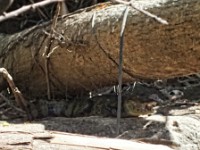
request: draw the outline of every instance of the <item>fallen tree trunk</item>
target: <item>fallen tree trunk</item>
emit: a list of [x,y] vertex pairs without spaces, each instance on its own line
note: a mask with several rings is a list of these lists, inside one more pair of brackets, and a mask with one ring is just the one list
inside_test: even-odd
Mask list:
[[[117,83],[118,65],[119,37],[122,16],[126,6],[120,5],[112,5],[101,9],[95,7],[89,11],[68,15],[58,20],[53,33],[51,24],[39,26],[23,31],[14,35],[1,35],[0,40],[0,60],[1,66],[5,68],[10,72],[19,88],[26,92],[27,95],[37,97],[46,95],[47,88],[54,95],[64,95],[66,91],[70,93],[93,90],[100,87],[115,84]],[[180,0],[176,1],[170,0],[156,0],[152,2],[143,0],[135,2],[135,6],[144,8],[153,13],[167,20],[170,25],[163,25],[144,15],[132,9],[129,13],[126,27],[124,44],[125,48],[124,53],[124,64],[123,68],[124,72],[123,81],[128,82],[138,79],[162,79],[195,73],[200,71],[199,60],[200,59],[199,38],[198,40],[200,30],[199,25],[200,12],[199,8],[200,4],[199,0]],[[92,20],[95,26],[92,29]],[[1,84],[3,88],[3,80]],[[50,38],[49,33],[52,33]]]

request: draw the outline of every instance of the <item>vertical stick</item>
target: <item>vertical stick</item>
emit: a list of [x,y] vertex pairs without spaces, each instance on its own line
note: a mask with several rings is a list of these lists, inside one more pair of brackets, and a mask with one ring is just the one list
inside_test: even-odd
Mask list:
[[129,8],[127,5],[123,15],[123,19],[120,33],[120,42],[119,57],[119,62],[118,83],[118,100],[117,115],[117,135],[119,135],[120,125],[121,113],[122,97],[122,81],[123,69],[122,71],[123,67],[123,57],[124,41],[124,32],[126,24],[128,14],[129,10]]

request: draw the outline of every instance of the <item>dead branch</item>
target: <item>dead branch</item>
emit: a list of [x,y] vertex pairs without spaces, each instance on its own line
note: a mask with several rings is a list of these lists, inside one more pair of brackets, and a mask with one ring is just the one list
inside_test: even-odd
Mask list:
[[11,18],[15,17],[27,11],[31,10],[35,10],[37,8],[42,7],[51,3],[57,2],[61,2],[64,0],[45,0],[43,1],[29,5],[24,6],[14,11],[8,13],[4,15],[0,16],[0,22],[4,21]]
[[162,24],[168,25],[167,24],[169,23],[167,21],[149,12],[144,10],[145,9],[141,9],[135,6],[133,2],[133,0],[130,0],[129,2],[121,0],[109,0],[113,3],[119,4],[123,4],[129,6],[130,6],[136,10],[154,19]]
[[11,89],[17,103],[27,114],[29,119],[31,119],[31,117],[29,111],[27,107],[28,103],[24,98],[22,94],[17,87],[16,87],[12,77],[5,68],[0,68],[0,72],[6,80],[8,83]]

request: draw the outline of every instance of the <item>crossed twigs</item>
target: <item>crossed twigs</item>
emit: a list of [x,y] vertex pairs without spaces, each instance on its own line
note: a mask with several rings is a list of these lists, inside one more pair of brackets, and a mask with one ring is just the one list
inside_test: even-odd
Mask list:
[[[12,77],[5,68],[0,68],[0,72],[6,80],[9,85],[10,88],[15,98],[16,103],[26,112],[29,120],[31,119],[31,116],[27,106],[28,106],[28,103],[24,98],[22,94],[18,88],[16,86],[14,82]],[[1,94],[0,96],[5,100],[6,100]]]

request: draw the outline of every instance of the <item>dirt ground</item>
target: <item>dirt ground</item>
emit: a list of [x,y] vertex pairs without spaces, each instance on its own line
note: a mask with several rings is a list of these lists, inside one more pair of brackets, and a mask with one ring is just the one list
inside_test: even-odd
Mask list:
[[[152,124],[148,125],[149,121],[142,118],[122,118],[121,120],[120,129],[120,133],[118,136],[116,133],[116,126],[117,128],[116,122],[117,122],[116,118],[105,118],[96,116],[92,116],[90,117],[79,117],[75,118],[55,117],[51,117],[40,119],[30,122],[25,122],[28,123],[38,123],[44,125],[46,130],[57,131],[82,134],[87,135],[92,135],[96,136],[105,137],[119,138],[126,139],[144,138],[152,137],[155,133],[159,132],[157,130],[158,126],[160,128],[165,126],[165,124],[150,123]],[[10,122],[11,123],[16,123],[14,124],[24,123],[21,119],[16,119]]]

